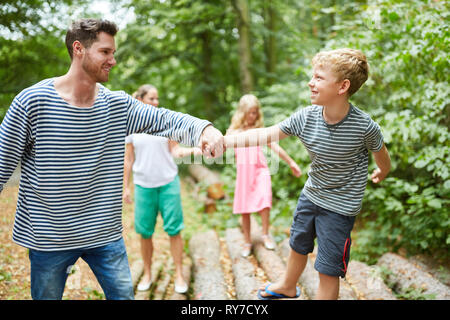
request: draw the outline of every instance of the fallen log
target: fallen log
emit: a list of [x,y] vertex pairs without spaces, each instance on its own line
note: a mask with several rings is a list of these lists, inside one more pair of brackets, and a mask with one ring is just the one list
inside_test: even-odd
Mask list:
[[350,261],[349,263],[346,277],[348,281],[353,288],[359,300],[396,300],[396,298],[393,294],[390,288],[386,285],[381,277],[381,272],[378,268],[369,266],[363,262],[355,261]]
[[143,271],[144,267],[143,260],[141,259],[137,259],[139,260],[134,261],[130,268],[131,275],[132,279],[133,288],[135,289],[140,278],[141,278]]
[[443,284],[432,276],[432,275],[406,259],[394,253],[386,253],[378,261],[377,265],[384,267],[391,271],[387,275],[387,279],[394,284],[394,291],[401,293],[405,293],[409,290],[417,290],[421,296],[427,296],[431,299],[446,300],[450,300],[450,291],[449,287]]
[[159,278],[155,288],[153,291],[152,300],[163,300],[165,296],[166,291],[169,285],[171,278],[171,274],[174,269],[173,260],[171,256],[170,256],[164,264],[162,268],[164,272],[160,272],[160,278]]
[[[271,282],[275,282],[279,280],[283,277],[286,270],[286,266],[283,261],[280,257],[275,251],[266,249],[263,242],[262,237],[262,233],[261,228],[254,217],[251,215],[251,234],[253,249],[255,256]],[[306,300],[307,298],[304,294],[304,288],[300,285],[302,293],[297,299],[302,300]]]
[[252,263],[251,263],[245,258],[241,256],[242,246],[244,243],[244,239],[241,232],[238,228],[226,229],[226,242],[229,254],[232,261],[232,269],[234,276],[236,293],[238,300],[253,300],[257,299],[257,289],[264,284],[255,276],[255,269]]
[[254,217],[251,215],[251,236],[254,254],[265,271],[270,281],[276,281],[280,279],[284,274],[285,270],[285,265],[279,256],[275,252],[271,250],[267,250],[264,246],[263,241],[261,237],[262,235],[261,228]]
[[450,287],[450,270],[448,264],[440,262],[433,257],[428,256],[421,254],[407,258],[409,261],[417,266],[421,269],[431,274],[435,278],[448,287]]
[[194,266],[193,271],[194,282],[193,286],[194,292],[194,299],[203,300],[227,300],[226,289],[223,271],[222,271],[220,263],[220,247],[219,240],[216,233],[212,230],[211,231],[196,234],[192,236],[189,245],[192,261]]
[[220,175],[216,172],[210,170],[202,165],[197,164],[193,164],[188,167],[190,173],[194,178],[197,182],[201,182],[207,186],[207,194],[209,198],[216,200],[222,199],[225,197],[225,193],[223,189],[223,184],[220,179]]

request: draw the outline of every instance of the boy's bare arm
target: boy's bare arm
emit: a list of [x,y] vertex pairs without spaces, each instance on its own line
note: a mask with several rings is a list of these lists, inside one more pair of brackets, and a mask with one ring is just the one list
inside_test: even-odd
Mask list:
[[258,146],[263,145],[267,145],[273,142],[276,142],[285,138],[288,137],[278,126],[279,125],[275,125],[270,127],[253,129],[237,134],[225,135],[225,144],[227,148],[242,147]]
[[391,162],[389,154],[387,149],[385,145],[383,143],[383,147],[377,152],[373,152],[374,159],[376,163],[378,168],[374,170],[374,171],[371,176],[371,178],[374,183],[378,183],[385,179],[385,178],[390,170],[391,164]]

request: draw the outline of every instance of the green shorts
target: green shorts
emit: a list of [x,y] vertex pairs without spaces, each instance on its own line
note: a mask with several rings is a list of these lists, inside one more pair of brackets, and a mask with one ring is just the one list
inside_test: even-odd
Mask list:
[[184,228],[182,207],[181,203],[180,184],[178,174],[173,181],[160,187],[152,188],[145,188],[135,184],[135,231],[144,238],[149,238],[153,235],[156,223],[158,212],[160,212],[163,220],[163,229],[170,236],[175,236]]

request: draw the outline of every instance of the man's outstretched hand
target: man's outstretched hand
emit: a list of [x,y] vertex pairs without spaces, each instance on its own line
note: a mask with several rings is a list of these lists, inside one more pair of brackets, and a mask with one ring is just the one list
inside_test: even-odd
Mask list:
[[225,149],[224,138],[222,134],[219,130],[215,128],[211,125],[209,125],[204,129],[200,139],[200,146],[202,150],[204,156],[208,158],[215,158],[220,156],[224,153]]

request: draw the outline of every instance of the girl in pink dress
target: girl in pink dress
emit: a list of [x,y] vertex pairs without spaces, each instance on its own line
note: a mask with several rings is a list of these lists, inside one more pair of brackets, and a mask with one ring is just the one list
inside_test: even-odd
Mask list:
[[[240,148],[235,148],[236,164],[237,171],[233,209],[233,214],[242,214],[242,229],[245,241],[244,247],[242,253],[244,257],[248,256],[251,252],[252,247],[250,233],[250,213],[257,212],[261,215],[263,239],[265,247],[272,250],[275,248],[275,244],[269,232],[270,213],[270,209],[272,205],[272,196],[270,172],[264,155],[260,146]],[[237,110],[233,117],[229,128],[226,134],[231,134],[241,132],[250,129],[263,127],[263,117],[259,100],[254,95],[248,94],[241,97]],[[299,177],[301,174],[301,170],[295,162],[277,143],[273,142],[268,145],[276,154],[290,166],[294,176]]]

